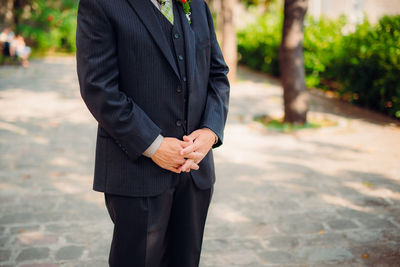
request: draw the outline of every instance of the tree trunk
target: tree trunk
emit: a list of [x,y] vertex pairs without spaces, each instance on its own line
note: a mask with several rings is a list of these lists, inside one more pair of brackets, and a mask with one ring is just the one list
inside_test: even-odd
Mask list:
[[223,37],[222,33],[223,27],[222,28],[223,23],[223,19],[222,8],[221,8],[223,0],[214,0],[213,3],[213,8],[216,15],[216,21],[215,28],[218,40],[221,40],[222,43]]
[[237,45],[236,32],[234,22],[234,9],[237,4],[237,0],[221,0],[222,29],[222,49],[225,60],[230,69],[228,76],[230,82],[234,82],[236,78],[237,60]]
[[308,101],[308,93],[305,84],[305,76],[303,56],[303,35],[304,18],[307,11],[308,0],[285,0],[284,7],[284,19],[282,41],[280,46],[279,59],[281,75],[281,81],[284,91],[284,110],[285,112],[284,121],[292,123],[304,123],[307,121]]
[[1,30],[5,27],[13,27],[14,17],[13,18],[14,12],[14,0],[0,0],[0,24]]

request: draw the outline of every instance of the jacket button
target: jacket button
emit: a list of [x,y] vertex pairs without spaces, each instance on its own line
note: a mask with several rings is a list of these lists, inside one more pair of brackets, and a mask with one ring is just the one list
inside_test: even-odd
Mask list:
[[177,39],[181,36],[177,33],[175,33],[174,36],[175,39]]
[[178,120],[176,122],[177,127],[178,126],[182,126],[182,121]]
[[176,91],[177,93],[181,93],[182,91],[181,87],[177,87]]
[[183,60],[183,56],[181,55],[178,56],[179,60]]
[[187,78],[185,77],[183,77],[183,81],[186,82],[187,80]]

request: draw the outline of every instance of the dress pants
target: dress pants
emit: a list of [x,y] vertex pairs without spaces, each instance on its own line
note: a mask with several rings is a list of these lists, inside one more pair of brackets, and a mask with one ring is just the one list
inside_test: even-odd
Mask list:
[[189,173],[185,173],[174,174],[173,182],[166,191],[159,195],[151,197],[131,197],[114,195],[105,193],[105,200],[107,209],[114,224],[113,236],[109,258],[110,267],[197,267],[199,264],[204,228],[208,209],[211,199],[213,188],[201,190],[196,187]]

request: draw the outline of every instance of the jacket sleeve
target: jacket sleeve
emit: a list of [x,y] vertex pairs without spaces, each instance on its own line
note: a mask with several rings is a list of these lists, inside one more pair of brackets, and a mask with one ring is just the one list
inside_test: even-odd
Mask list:
[[223,133],[227,117],[229,100],[230,85],[227,76],[229,69],[224,60],[223,55],[218,43],[216,36],[212,17],[208,6],[204,1],[209,26],[211,47],[210,68],[206,106],[202,117],[201,128],[206,127],[212,130],[217,135],[218,139],[217,143],[213,145],[213,149],[223,144]]
[[130,159],[135,160],[148,148],[161,132],[161,130],[130,97],[120,90],[119,85],[119,68],[117,60],[117,43],[114,29],[101,6],[100,1],[96,0],[80,0],[77,19],[77,39],[76,43],[77,49],[77,69],[80,87],[81,95],[88,108],[97,121],[116,142],[127,155]]

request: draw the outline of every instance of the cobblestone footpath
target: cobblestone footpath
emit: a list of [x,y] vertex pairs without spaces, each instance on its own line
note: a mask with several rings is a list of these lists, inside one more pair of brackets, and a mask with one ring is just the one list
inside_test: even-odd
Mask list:
[[[267,114],[274,116],[282,116],[282,91],[277,81],[240,67],[238,82],[232,86],[229,117],[223,146],[215,150],[217,181],[206,227],[201,263],[201,267],[262,266],[400,266],[400,128],[388,118],[323,96],[312,91],[310,118],[324,119],[334,122],[333,126],[302,130],[292,133],[280,133],[268,130],[252,120],[254,115]],[[112,224],[105,209],[103,195],[91,190],[95,141],[96,124],[80,98],[76,75],[74,58],[37,59],[26,69],[10,66],[0,67],[0,266],[39,267],[74,266],[106,266],[112,230]]]

